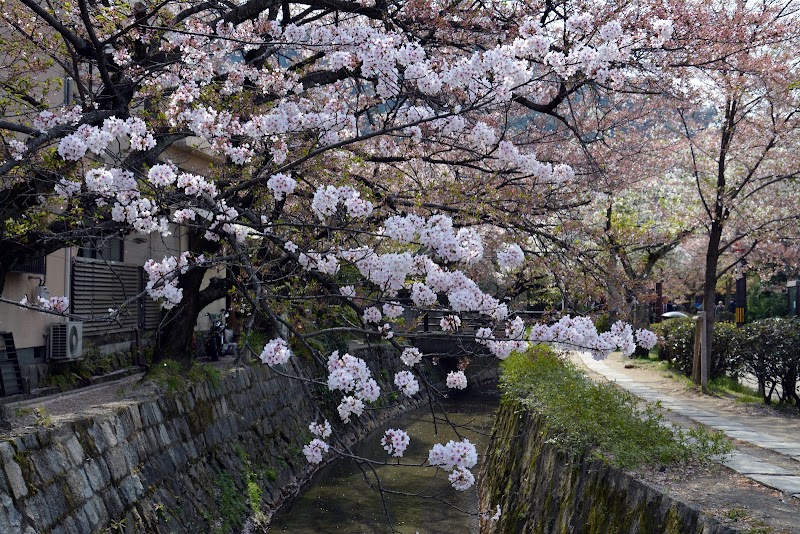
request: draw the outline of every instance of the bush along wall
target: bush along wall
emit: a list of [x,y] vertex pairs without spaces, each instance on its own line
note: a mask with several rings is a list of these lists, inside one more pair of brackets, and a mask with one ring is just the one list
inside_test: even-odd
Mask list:
[[[682,318],[667,321],[656,326],[659,336],[659,358],[670,362],[671,366],[686,376],[691,376],[692,372],[696,323],[690,318]],[[714,340],[710,363],[710,378],[715,378],[734,375],[738,370],[738,363],[735,358],[731,358],[731,344],[737,328],[731,323],[721,322],[714,322]]]
[[747,324],[737,331],[733,339],[731,354],[738,368],[754,375],[757,379],[764,396],[765,403],[769,404],[775,394],[781,403],[791,403],[800,408],[800,397],[797,390],[798,380],[800,373],[800,321],[796,318],[770,318]]
[[[764,396],[765,403],[769,404],[775,396],[780,403],[789,403],[800,407],[800,399],[797,389],[800,372],[800,319],[780,317],[764,319],[747,324],[740,328],[728,323],[714,322],[714,340],[711,358],[710,377],[735,376],[743,372],[750,373],[756,377]],[[695,323],[689,318],[668,321],[658,326],[660,359],[669,361],[673,367],[687,376],[691,376],[692,369]]]

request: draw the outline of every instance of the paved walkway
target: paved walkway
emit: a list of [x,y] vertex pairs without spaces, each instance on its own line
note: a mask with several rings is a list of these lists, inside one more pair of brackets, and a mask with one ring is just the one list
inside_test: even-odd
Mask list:
[[678,415],[725,433],[729,437],[777,454],[790,461],[773,461],[737,450],[727,456],[722,463],[731,469],[764,485],[800,499],[800,434],[793,440],[783,436],[774,435],[754,427],[750,422],[741,420],[734,416],[715,413],[692,406],[685,401],[676,398],[636,381],[625,374],[611,368],[603,361],[595,361],[589,353],[583,352],[576,355],[588,369],[641,398],[651,402],[660,401],[663,407]]

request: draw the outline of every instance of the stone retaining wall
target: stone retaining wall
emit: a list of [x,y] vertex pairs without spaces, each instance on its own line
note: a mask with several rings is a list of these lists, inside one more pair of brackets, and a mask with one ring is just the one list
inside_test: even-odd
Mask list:
[[[111,532],[175,533],[240,532],[245,520],[259,511],[268,516],[308,480],[316,468],[307,463],[300,449],[311,437],[307,428],[318,412],[309,395],[335,411],[336,400],[320,386],[311,386],[280,376],[266,367],[257,366],[230,371],[218,384],[206,383],[190,387],[187,391],[120,408],[116,413],[0,441],[0,532],[33,534]],[[339,435],[350,445],[387,420],[422,402],[421,396],[408,402],[384,400],[391,408],[368,411]],[[388,387],[400,360],[388,350],[372,349],[368,361],[382,388]],[[434,379],[441,376],[441,366],[425,370]],[[298,367],[293,372],[304,374]]]
[[559,451],[550,441],[557,436],[546,426],[542,416],[532,413],[518,402],[504,401],[496,419],[489,449],[481,470],[479,494],[481,510],[493,510],[500,503],[501,515],[497,522],[482,521],[481,533],[685,534],[726,534],[738,531],[722,524],[691,507],[668,496],[644,482],[585,453],[576,459]]

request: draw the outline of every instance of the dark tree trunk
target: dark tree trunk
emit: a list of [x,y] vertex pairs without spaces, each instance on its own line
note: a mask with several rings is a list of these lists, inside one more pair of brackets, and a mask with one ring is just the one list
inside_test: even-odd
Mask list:
[[[705,266],[703,300],[703,308],[706,318],[706,336],[707,346],[706,350],[710,361],[712,357],[713,341],[714,312],[716,295],[717,272],[719,256],[719,249],[722,232],[722,227],[717,221],[712,222],[707,251]],[[709,376],[711,372],[709,361]]]
[[[729,211],[726,205],[726,170],[727,156],[736,125],[735,120],[738,102],[734,99],[726,102],[725,119],[721,134],[720,150],[717,163],[716,190],[714,196],[714,205],[706,207],[710,219],[709,240],[706,257],[704,278],[703,307],[706,318],[706,339],[707,343],[706,352],[708,359],[712,359],[714,314],[718,266],[723,229],[723,224],[727,219]],[[711,370],[709,360],[709,375]]]
[[225,296],[232,285],[232,281],[222,278],[213,278],[206,288],[200,290],[206,270],[202,268],[195,268],[179,276],[179,286],[183,291],[183,298],[180,304],[170,311],[159,329],[155,354],[155,361],[170,359],[188,363],[194,358],[195,350],[192,343],[195,327],[199,313],[206,306],[216,300]]

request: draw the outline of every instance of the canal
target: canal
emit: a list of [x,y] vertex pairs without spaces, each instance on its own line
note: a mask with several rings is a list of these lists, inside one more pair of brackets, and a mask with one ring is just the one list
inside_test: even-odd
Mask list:
[[[383,502],[377,490],[369,489],[362,472],[352,459],[339,459],[322,468],[299,496],[279,510],[272,520],[271,531],[305,534],[331,532],[354,534],[390,532],[431,534],[478,533],[478,502],[476,485],[464,492],[456,491],[449,486],[446,472],[429,467],[380,466],[376,469],[382,486],[395,491],[424,496],[387,495]],[[432,445],[466,438],[476,445],[481,462],[488,440],[499,399],[495,394],[472,394],[445,400],[442,404],[450,423],[458,427],[460,438],[437,409],[436,425],[428,405],[413,411],[375,431],[354,448],[355,455],[383,460],[388,457],[379,442],[387,428],[402,428],[410,435],[410,443],[402,460],[404,464],[420,464],[425,460]],[[477,478],[480,462],[472,471]]]

